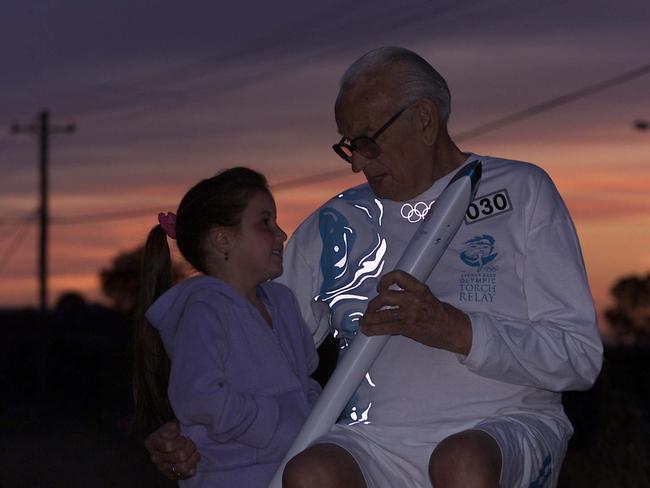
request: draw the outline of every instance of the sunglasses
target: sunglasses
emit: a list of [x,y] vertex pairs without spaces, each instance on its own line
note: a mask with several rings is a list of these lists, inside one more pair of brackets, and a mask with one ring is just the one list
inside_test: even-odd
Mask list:
[[377,158],[381,153],[381,148],[376,140],[379,136],[391,126],[408,107],[407,105],[390,118],[383,126],[370,136],[361,136],[353,139],[346,142],[347,138],[343,137],[338,143],[332,146],[333,150],[344,160],[348,163],[352,163],[353,152],[357,152],[366,158],[371,159]]

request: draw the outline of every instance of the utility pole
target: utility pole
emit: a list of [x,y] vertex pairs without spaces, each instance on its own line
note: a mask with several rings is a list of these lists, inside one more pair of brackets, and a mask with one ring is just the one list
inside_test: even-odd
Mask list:
[[39,142],[39,192],[40,196],[39,215],[39,238],[38,247],[39,263],[38,267],[39,287],[39,299],[40,309],[43,314],[47,309],[48,287],[48,236],[49,208],[48,204],[49,196],[48,160],[49,148],[49,138],[50,134],[64,133],[71,134],[77,129],[74,123],[60,126],[54,126],[50,125],[48,110],[41,110],[37,123],[25,125],[13,124],[12,129],[13,134],[28,133],[37,135]]

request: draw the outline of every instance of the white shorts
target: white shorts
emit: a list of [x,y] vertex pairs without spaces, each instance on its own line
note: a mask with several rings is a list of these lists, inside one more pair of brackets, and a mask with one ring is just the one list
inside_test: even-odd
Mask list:
[[[329,443],[337,445],[350,453],[359,464],[368,488],[431,488],[428,469],[430,457],[438,442],[427,441],[427,426],[412,431],[412,436],[404,432],[414,428],[365,426],[349,426],[337,423],[329,433],[318,439],[316,443]],[[502,469],[500,483],[501,488],[550,488],[556,486],[571,430],[566,425],[546,418],[542,420],[534,415],[519,414],[484,420],[470,429],[485,431],[495,439],[500,448],[502,456]],[[441,438],[432,431],[429,439],[443,439],[452,433],[447,433]]]

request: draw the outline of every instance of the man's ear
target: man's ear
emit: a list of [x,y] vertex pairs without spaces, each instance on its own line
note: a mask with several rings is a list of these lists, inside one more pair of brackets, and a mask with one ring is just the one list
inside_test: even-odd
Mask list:
[[214,227],[208,231],[208,241],[211,248],[217,251],[221,254],[223,254],[230,251],[233,245],[234,239],[234,234],[231,228],[224,227]]
[[426,145],[431,146],[436,142],[440,131],[440,122],[438,109],[435,103],[428,99],[421,99],[416,102],[416,108],[419,119],[423,140]]

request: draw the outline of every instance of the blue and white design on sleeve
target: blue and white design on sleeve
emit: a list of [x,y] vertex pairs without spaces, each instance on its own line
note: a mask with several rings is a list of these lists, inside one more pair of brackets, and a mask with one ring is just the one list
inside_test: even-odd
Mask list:
[[344,192],[328,202],[319,212],[319,230],[323,247],[320,263],[323,280],[319,295],[314,298],[327,304],[330,308],[334,336],[341,339],[341,348],[345,349],[359,329],[359,320],[365,310],[369,298],[375,294],[377,280],[383,270],[387,243],[381,232],[383,209],[381,202],[366,188],[356,188]]

